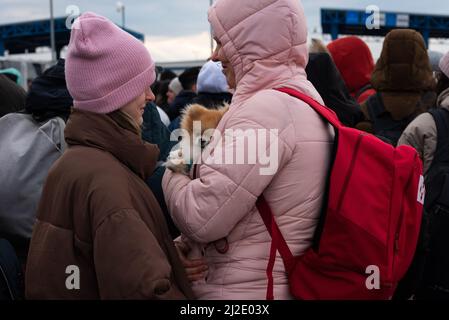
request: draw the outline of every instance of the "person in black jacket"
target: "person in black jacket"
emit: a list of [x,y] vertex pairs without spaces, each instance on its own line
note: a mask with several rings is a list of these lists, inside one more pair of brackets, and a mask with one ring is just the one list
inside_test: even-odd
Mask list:
[[183,89],[176,97],[173,103],[171,103],[168,109],[167,113],[171,121],[172,121],[178,117],[187,105],[191,104],[193,100],[196,96],[196,87],[198,75],[200,69],[197,67],[186,70],[178,77]]
[[166,160],[171,150],[177,143],[177,141],[170,141],[170,132],[162,122],[155,103],[151,102],[146,105],[143,116],[142,135],[142,139],[152,144],[156,144],[160,151],[157,167],[151,176],[146,181],[147,184],[152,191],[161,208],[168,226],[170,234],[173,239],[179,236],[180,232],[175,225],[169,213],[166,205],[161,183],[166,167],[161,164],[166,161]]

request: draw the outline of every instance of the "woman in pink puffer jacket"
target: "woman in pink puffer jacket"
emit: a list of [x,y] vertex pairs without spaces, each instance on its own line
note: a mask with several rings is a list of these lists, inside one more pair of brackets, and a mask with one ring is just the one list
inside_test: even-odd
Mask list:
[[[321,102],[321,98],[306,76],[305,69],[308,61],[306,20],[299,0],[219,0],[209,11],[209,19],[218,45],[212,59],[221,61],[230,86],[235,88],[235,93],[229,110],[220,122],[213,140],[203,153],[203,162],[196,167],[198,180],[167,170],[162,181],[168,207],[177,226],[189,240],[203,244],[203,254],[209,268],[206,279],[194,283],[193,287],[198,299],[265,299],[267,287],[266,269],[269,257],[271,238],[255,206],[257,198],[263,193],[293,254],[298,256],[310,247],[321,209],[333,141],[333,130],[304,102],[272,88],[289,87],[302,92]],[[271,132],[268,148],[269,161],[261,157],[264,153],[249,151],[251,144],[242,144],[240,138],[232,135],[220,140],[220,134],[225,135],[231,129],[259,133],[263,130]],[[273,273],[275,299],[290,299],[287,276],[281,259],[278,254]],[[219,156],[230,154],[246,153],[245,164],[231,164],[227,161],[220,165]],[[247,156],[256,158],[255,165]]]

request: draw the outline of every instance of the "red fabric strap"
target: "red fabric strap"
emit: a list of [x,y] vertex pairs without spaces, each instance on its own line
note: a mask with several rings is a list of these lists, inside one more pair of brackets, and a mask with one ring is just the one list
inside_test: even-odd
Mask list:
[[282,92],[288,94],[301,100],[307,104],[314,109],[317,113],[328,121],[334,128],[339,129],[343,126],[339,120],[336,114],[330,109],[322,105],[312,98],[296,90],[289,88],[277,88],[276,91]]
[[[273,270],[276,257],[276,250],[278,250],[283,260],[288,275],[294,266],[294,258],[278,226],[275,221],[274,216],[270,208],[263,195],[261,195],[257,200],[256,205],[266,227],[272,238],[269,261],[266,272],[268,280],[267,292],[266,296],[267,300],[274,300],[274,284],[272,272]],[[280,88],[275,90],[288,94],[301,100],[306,103],[331,124],[334,128],[338,129],[342,127],[342,125],[335,113],[331,110],[325,107],[310,97],[302,93],[290,88]]]
[[276,251],[278,250],[283,260],[285,268],[288,274],[293,266],[294,258],[278,226],[275,221],[274,216],[270,208],[263,195],[261,195],[256,202],[256,206],[263,220],[266,227],[272,238],[270,253],[270,256],[266,272],[268,277],[267,296],[266,295],[267,300],[274,300],[273,287],[274,285],[272,273],[276,257]]

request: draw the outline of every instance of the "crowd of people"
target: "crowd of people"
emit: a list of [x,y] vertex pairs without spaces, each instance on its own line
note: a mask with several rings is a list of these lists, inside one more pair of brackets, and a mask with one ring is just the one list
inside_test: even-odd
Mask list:
[[[313,244],[325,196],[336,136],[332,127],[304,102],[272,89],[291,88],[308,96],[331,109],[345,126],[362,130],[393,146],[407,145],[416,149],[423,162],[430,204],[436,201],[440,215],[449,212],[449,185],[444,168],[449,158],[449,93],[449,52],[444,55],[429,54],[421,34],[411,29],[393,30],[386,36],[380,58],[375,61],[368,46],[358,37],[344,37],[325,45],[315,40],[309,47],[306,19],[300,2],[295,0],[262,0],[255,5],[237,0],[219,0],[209,9],[208,16],[217,46],[209,61],[200,67],[187,69],[179,75],[169,70],[157,72],[154,60],[142,43],[102,16],[89,12],[78,17],[79,28],[72,28],[67,56],[34,80],[27,93],[10,77],[0,73],[0,237],[11,244],[8,257],[20,261],[9,281],[19,287],[17,296],[28,299],[266,299],[271,238],[256,206],[259,197],[263,194],[293,255],[300,256]],[[179,128],[187,107],[194,103],[213,110],[229,103],[229,109],[218,124],[217,131],[236,130],[278,130],[277,169],[274,174],[260,175],[261,163],[225,164],[212,161],[193,166],[189,176],[166,169],[164,163],[176,143],[170,133]],[[444,217],[437,223],[423,222],[421,238],[431,237],[430,244],[421,239],[417,246],[416,257],[398,290],[397,299],[449,298],[449,286],[430,289],[423,284],[433,274],[445,279],[449,274],[449,256],[440,256],[442,243],[435,242],[435,233],[442,242],[449,223]],[[272,267],[275,299],[292,299],[286,268],[280,258]],[[79,271],[79,285],[74,289],[67,286],[67,266],[76,266]],[[432,268],[419,265],[421,252],[427,253],[432,248]],[[235,137],[224,144],[226,150],[235,151],[239,146]],[[7,294],[0,291],[0,298],[12,298]],[[429,177],[440,178],[436,185]]]

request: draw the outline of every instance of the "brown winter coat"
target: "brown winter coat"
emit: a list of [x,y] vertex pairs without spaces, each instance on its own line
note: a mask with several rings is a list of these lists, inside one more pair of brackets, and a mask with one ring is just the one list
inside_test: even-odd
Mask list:
[[[426,111],[435,104],[436,94],[433,92],[435,84],[427,52],[423,38],[419,33],[413,30],[405,29],[403,30],[393,30],[386,37],[380,59],[378,61],[372,76],[371,82],[374,89],[381,94],[386,109],[391,115],[394,120],[400,120],[408,117],[412,115],[418,115]],[[357,128],[369,132],[373,131],[371,122],[366,102],[360,105],[366,119],[357,125]]]
[[[156,200],[144,181],[154,170],[159,151],[156,146],[144,143],[136,133],[126,129],[110,116],[76,111],[71,116],[65,131],[66,138],[69,148],[51,169],[44,187],[37,215],[37,222],[34,228],[26,271],[26,295],[29,299],[180,299],[192,297],[187,279],[172,242],[163,216]],[[80,290],[68,290],[65,281],[74,284],[65,269],[70,265],[78,266],[80,273]]]

